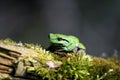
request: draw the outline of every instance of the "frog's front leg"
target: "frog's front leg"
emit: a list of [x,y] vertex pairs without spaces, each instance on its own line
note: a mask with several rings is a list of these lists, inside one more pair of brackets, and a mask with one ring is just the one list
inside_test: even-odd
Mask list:
[[77,46],[75,48],[74,46],[73,52],[79,54],[86,54],[85,50],[80,48]]

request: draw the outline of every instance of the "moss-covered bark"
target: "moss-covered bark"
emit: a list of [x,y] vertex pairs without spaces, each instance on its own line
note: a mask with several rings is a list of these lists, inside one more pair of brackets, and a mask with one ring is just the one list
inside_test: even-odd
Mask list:
[[90,55],[79,54],[71,53],[64,53],[64,52],[61,54],[67,54],[63,56],[61,56],[47,51],[40,46],[38,45],[23,43],[17,43],[9,39],[5,39],[7,40],[0,40],[0,79],[6,80],[10,80],[17,79],[17,80],[28,79],[41,80],[39,79],[60,80],[120,80],[120,63],[117,59],[113,58],[104,59],[104,58],[90,56]]

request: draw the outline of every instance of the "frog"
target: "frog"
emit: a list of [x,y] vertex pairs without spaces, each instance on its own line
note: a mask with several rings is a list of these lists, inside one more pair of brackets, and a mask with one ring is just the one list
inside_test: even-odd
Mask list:
[[60,52],[69,52],[80,53],[84,53],[85,55],[86,51],[86,48],[82,42],[75,36],[71,35],[66,35],[58,33],[54,34],[56,33],[50,33],[48,36],[49,40],[47,41],[50,43],[50,47],[49,45],[48,50],[52,51],[53,52],[57,51]]

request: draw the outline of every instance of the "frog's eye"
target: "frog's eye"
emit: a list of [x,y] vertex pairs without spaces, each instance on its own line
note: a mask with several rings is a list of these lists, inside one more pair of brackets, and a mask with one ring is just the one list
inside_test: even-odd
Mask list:
[[63,39],[59,37],[60,38],[57,38],[58,41],[62,41]]
[[63,41],[70,42],[68,40],[64,39],[59,37],[59,38],[56,39],[59,41]]

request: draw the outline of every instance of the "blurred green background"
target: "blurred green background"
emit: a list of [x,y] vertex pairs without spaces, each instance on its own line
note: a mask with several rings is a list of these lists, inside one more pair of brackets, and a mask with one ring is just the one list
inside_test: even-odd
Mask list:
[[18,41],[30,43],[37,43],[41,44],[44,48],[48,47],[48,37],[47,37],[49,33],[60,33],[74,35],[76,36],[86,45],[87,49],[87,53],[90,54],[100,56],[112,56],[110,55],[120,56],[120,0],[1,0],[0,3],[0,38],[10,38],[16,41]]

